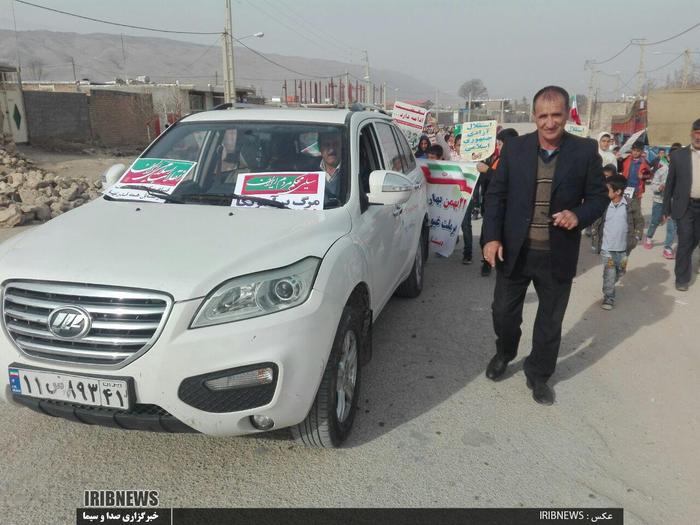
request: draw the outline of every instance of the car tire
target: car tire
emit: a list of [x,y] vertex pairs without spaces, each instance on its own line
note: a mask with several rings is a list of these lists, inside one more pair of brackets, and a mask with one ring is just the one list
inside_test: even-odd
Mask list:
[[413,265],[409,276],[400,284],[395,293],[396,296],[406,298],[417,298],[422,292],[424,276],[425,254],[424,252],[425,248],[427,235],[424,228],[419,240]]
[[296,441],[312,447],[327,448],[337,448],[343,443],[351,431],[358,403],[360,384],[360,354],[365,334],[362,333],[363,317],[360,311],[350,306],[345,305],[326,367],[312,407],[304,421],[290,428]]

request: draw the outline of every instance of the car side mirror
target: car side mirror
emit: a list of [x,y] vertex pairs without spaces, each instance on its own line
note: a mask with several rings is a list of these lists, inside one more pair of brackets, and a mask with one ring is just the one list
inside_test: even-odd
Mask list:
[[409,178],[398,172],[383,170],[372,171],[369,177],[369,192],[368,197],[371,204],[380,204],[385,205],[402,204],[408,201],[414,188],[414,184]]
[[102,186],[103,190],[105,190],[112,186],[117,182],[118,182],[126,170],[127,169],[125,165],[120,163],[121,164],[114,164],[103,173],[101,178],[102,182]]

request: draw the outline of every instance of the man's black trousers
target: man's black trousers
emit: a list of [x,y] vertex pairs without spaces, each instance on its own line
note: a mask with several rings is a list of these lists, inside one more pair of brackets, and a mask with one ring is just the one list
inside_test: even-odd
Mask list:
[[532,281],[538,297],[538,308],[533,331],[533,349],[524,364],[525,375],[534,381],[547,381],[554,372],[560,346],[562,323],[570,295],[572,280],[561,281],[553,278],[550,252],[524,248],[519,255],[514,269],[511,275],[506,277],[501,269],[498,269],[492,309],[494,329],[497,339],[497,352],[508,360],[515,359],[521,335],[522,312],[527,289]]
[[675,265],[675,279],[677,284],[686,285],[690,282],[692,274],[692,253],[700,241],[700,199],[691,199],[688,207],[684,215],[676,221],[677,228],[678,242]]

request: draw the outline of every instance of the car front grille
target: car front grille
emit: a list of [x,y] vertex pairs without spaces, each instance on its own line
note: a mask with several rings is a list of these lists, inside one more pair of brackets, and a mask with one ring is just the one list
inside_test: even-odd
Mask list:
[[[135,289],[75,284],[16,281],[6,284],[3,291],[2,316],[5,330],[16,345],[24,354],[38,359],[78,364],[121,367],[144,353],[155,341],[162,330],[172,305],[171,297],[162,293]],[[49,328],[49,317],[54,310],[66,307],[77,307],[90,314],[91,328],[84,336],[68,339],[56,336]]]

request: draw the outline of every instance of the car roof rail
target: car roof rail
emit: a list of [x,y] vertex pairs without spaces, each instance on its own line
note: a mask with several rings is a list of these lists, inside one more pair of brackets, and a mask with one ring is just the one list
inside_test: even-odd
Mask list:
[[359,111],[372,111],[381,113],[385,115],[389,114],[384,110],[384,108],[378,105],[365,103],[356,102],[351,105],[349,109],[354,112]]
[[230,102],[226,103],[220,104],[212,108],[212,110],[223,110],[232,108],[234,105],[233,103]]
[[338,109],[338,103],[299,103],[299,107],[306,109]]

